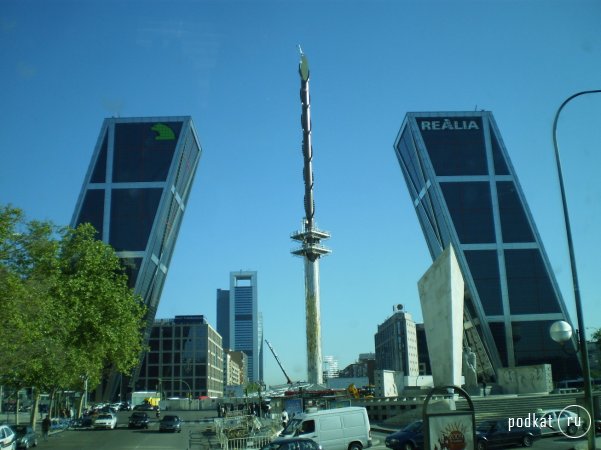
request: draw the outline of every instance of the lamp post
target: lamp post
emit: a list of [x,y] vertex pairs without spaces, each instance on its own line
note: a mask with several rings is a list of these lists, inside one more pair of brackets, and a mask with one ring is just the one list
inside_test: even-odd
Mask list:
[[[560,113],[567,104],[575,98],[586,94],[601,93],[601,90],[588,90],[579,92],[570,96],[561,104],[556,113],[553,124],[553,142],[561,196],[565,227],[566,231],[569,254],[577,316],[579,341],[579,348],[581,355],[583,374],[585,404],[594,421],[594,406],[592,392],[590,370],[585,330],[575,258],[571,229],[565,192],[561,165],[557,140],[557,126]],[[589,450],[595,450],[596,446],[595,441],[595,427],[591,426],[587,434]]]

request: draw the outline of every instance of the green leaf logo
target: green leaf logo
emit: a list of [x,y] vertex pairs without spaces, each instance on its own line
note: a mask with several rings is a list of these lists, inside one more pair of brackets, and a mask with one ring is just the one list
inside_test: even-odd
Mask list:
[[157,133],[155,140],[175,140],[175,134],[171,128],[164,124],[160,123],[156,123],[150,128]]

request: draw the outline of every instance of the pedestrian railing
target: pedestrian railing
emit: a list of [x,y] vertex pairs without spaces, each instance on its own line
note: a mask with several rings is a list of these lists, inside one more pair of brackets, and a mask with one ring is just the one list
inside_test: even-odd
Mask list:
[[217,439],[222,449],[228,450],[257,449],[262,447],[273,440],[277,436],[278,428],[277,423],[269,419],[260,419],[255,416],[245,416],[228,417],[214,420]]

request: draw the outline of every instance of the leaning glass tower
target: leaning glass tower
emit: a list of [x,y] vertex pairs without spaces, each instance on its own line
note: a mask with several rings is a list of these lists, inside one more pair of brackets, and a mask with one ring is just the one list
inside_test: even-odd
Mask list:
[[[125,118],[105,118],[72,220],[72,227],[88,221],[97,229],[99,238],[113,247],[122,261],[128,275],[130,287],[143,298],[147,308],[144,342],[148,341],[179,230],[201,154],[201,150],[191,117]],[[96,396],[107,401],[115,398],[118,390],[124,388],[119,374],[114,373],[105,379]]]
[[491,112],[475,112],[435,112],[407,114],[394,145],[395,151],[433,260],[450,244],[454,245],[465,282],[464,340],[478,355],[480,376],[493,376],[497,368],[551,363],[555,380],[580,373],[577,359],[563,351],[549,336],[550,325],[557,320],[570,320],[530,211]]

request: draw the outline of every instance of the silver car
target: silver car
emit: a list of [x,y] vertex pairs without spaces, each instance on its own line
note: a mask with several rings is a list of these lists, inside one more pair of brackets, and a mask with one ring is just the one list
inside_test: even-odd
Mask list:
[[16,436],[13,430],[9,426],[5,425],[0,425],[0,447],[4,450],[16,450],[17,447]]
[[584,423],[584,417],[579,417],[576,413],[563,409],[551,409],[547,410],[537,411],[536,416],[541,423],[544,419],[544,424],[539,425],[543,435],[564,433],[570,436],[575,435]]

